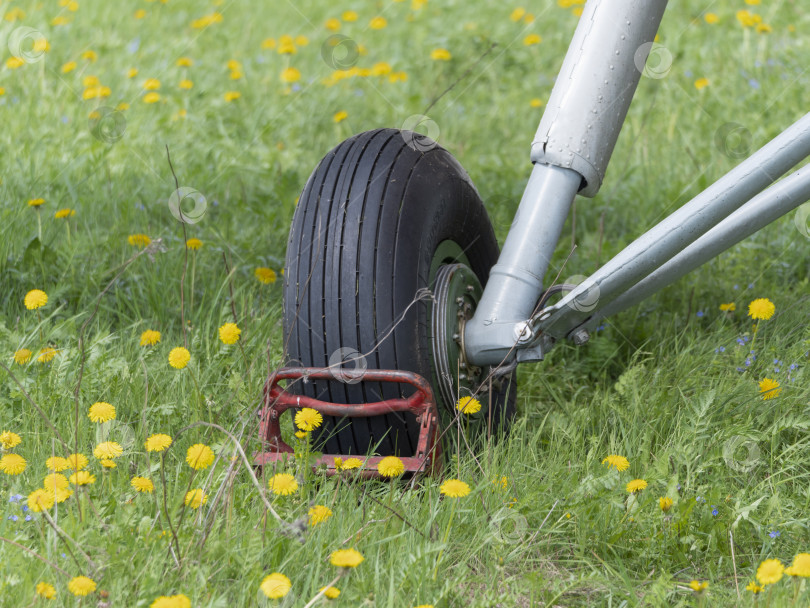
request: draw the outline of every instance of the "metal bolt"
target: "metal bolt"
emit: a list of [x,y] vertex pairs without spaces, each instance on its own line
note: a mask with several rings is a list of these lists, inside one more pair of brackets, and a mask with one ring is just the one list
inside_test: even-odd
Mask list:
[[515,340],[519,342],[526,342],[531,338],[532,334],[531,328],[528,321],[522,321],[515,324],[513,331]]
[[585,344],[590,340],[590,336],[587,330],[583,329],[580,329],[575,331],[572,335],[572,339],[575,345],[580,346]]

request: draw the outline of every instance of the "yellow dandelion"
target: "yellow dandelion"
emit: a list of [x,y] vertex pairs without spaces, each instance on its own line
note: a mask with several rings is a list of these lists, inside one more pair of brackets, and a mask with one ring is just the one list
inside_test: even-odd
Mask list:
[[208,468],[213,462],[215,458],[214,452],[206,445],[201,443],[197,443],[188,448],[186,456],[186,461],[190,467],[196,470],[200,470]]
[[470,488],[468,484],[458,479],[450,479],[441,484],[440,489],[440,493],[451,498],[458,498],[467,496],[470,492]]
[[35,207],[35,208],[40,206],[46,202],[43,198],[34,198],[36,199],[31,199],[27,201],[28,206]]
[[70,467],[70,463],[68,459],[61,457],[55,456],[47,459],[45,463],[47,468],[52,471],[56,472],[60,472],[66,470]]
[[479,412],[481,409],[481,404],[478,400],[474,398],[469,396],[465,396],[460,398],[457,402],[456,409],[462,413],[470,415]]
[[32,355],[32,351],[28,349],[23,348],[15,351],[14,356],[14,362],[19,365],[23,365],[29,362]]
[[341,21],[335,18],[330,18],[324,24],[325,28],[329,31],[338,31],[341,27]]
[[88,416],[92,422],[101,423],[105,423],[116,418],[116,411],[114,406],[106,402],[97,402],[90,406]]
[[176,65],[179,67],[190,67],[193,65],[193,61],[191,58],[187,57],[183,56],[185,57],[181,57],[176,60]]
[[150,607],[151,608],[191,608],[191,601],[186,595],[182,594],[171,596],[161,596],[154,600]]
[[151,238],[144,234],[139,233],[137,234],[133,234],[128,236],[127,240],[130,245],[135,246],[141,248],[148,246],[151,242]]
[[703,77],[695,81],[694,85],[697,90],[701,90],[709,86],[710,82],[708,78]]
[[79,471],[83,469],[88,465],[89,461],[87,457],[83,454],[79,453],[69,455],[67,458],[68,466],[71,470]]
[[602,464],[606,464],[610,467],[614,467],[618,471],[623,471],[629,468],[629,462],[627,458],[623,456],[613,454],[608,456],[603,459]]
[[338,123],[342,122],[344,120],[348,117],[348,112],[344,111],[339,111],[333,115],[333,122]]
[[32,512],[40,512],[52,508],[55,503],[55,497],[53,492],[50,492],[44,489],[36,489],[27,497],[27,505]]
[[235,323],[230,322],[222,325],[219,329],[219,337],[222,342],[227,345],[231,345],[237,342],[240,338],[241,330]]
[[263,267],[255,268],[254,275],[261,283],[266,284],[274,283],[277,278],[276,272],[269,268]]
[[134,16],[135,19],[142,19],[146,17],[147,13],[144,9],[139,9],[135,11]]
[[792,565],[785,569],[785,573],[791,576],[805,578],[810,577],[810,554],[806,553],[799,553],[794,558]]
[[185,505],[193,509],[197,509],[207,502],[208,496],[202,489],[198,488],[190,491],[185,495],[184,501]]
[[133,67],[128,70],[126,74],[127,78],[133,78],[137,76],[139,72],[139,70],[138,69]]
[[195,251],[201,248],[203,243],[200,239],[196,238],[192,238],[187,240],[186,245],[187,248]]
[[61,504],[73,495],[73,490],[66,488],[56,488],[52,489],[46,488],[48,491],[53,493],[55,500],[55,502]]
[[321,425],[323,421],[323,417],[319,412],[312,408],[305,407],[296,413],[295,418],[295,424],[301,429],[305,431],[313,431]]
[[692,580],[689,585],[692,590],[696,592],[701,592],[708,588],[708,581],[700,582],[696,580]]
[[28,292],[27,293],[24,298],[24,304],[27,309],[31,310],[38,309],[46,305],[48,301],[48,296],[43,290],[35,289]]
[[190,353],[185,347],[175,347],[170,352],[168,358],[169,364],[176,369],[182,369],[186,367],[190,360]]
[[763,591],[763,587],[759,586],[756,582],[757,581],[752,581],[746,586],[746,590],[748,590],[755,594],[759,593]]
[[75,210],[69,208],[65,208],[56,211],[54,215],[55,219],[65,219],[70,217],[74,217],[76,213]]
[[7,430],[0,433],[0,446],[4,449],[8,450],[20,444],[22,440],[20,436],[13,432]]
[[136,476],[131,479],[131,485],[137,492],[144,493],[152,493],[154,489],[154,483],[149,479],[144,477]]
[[61,73],[65,74],[70,72],[74,70],[77,66],[76,62],[74,61],[69,61],[62,65],[60,71],[61,69]]
[[523,43],[524,45],[529,46],[538,44],[542,42],[542,37],[537,34],[529,34],[524,38]]
[[510,21],[517,22],[524,18],[527,12],[524,8],[520,7],[514,9],[510,15]]
[[753,301],[749,304],[748,316],[756,320],[767,320],[771,318],[775,311],[775,306],[768,298],[760,298]]
[[377,468],[381,476],[392,478],[402,475],[404,472],[404,464],[402,460],[395,456],[388,456],[379,461]]
[[784,571],[784,566],[779,559],[769,559],[762,562],[758,568],[756,574],[756,578],[763,587],[777,582],[782,579]]
[[54,599],[56,595],[56,591],[53,585],[45,582],[39,582],[36,586],[36,591],[37,595],[46,599]]
[[352,10],[347,10],[341,15],[341,19],[345,22],[356,22],[358,19],[358,14]]
[[6,62],[6,66],[10,69],[16,69],[21,67],[25,64],[25,60],[20,57],[13,56],[8,58]]
[[37,361],[41,363],[47,363],[54,359],[58,351],[51,347],[43,347],[39,352],[37,357]]
[[231,102],[237,100],[241,97],[241,93],[237,91],[229,91],[224,94],[224,98],[226,102]]
[[631,493],[635,493],[644,490],[648,485],[646,481],[642,479],[634,479],[627,484],[626,487],[627,492]]
[[260,585],[261,590],[269,599],[278,599],[287,595],[291,588],[291,582],[289,578],[283,574],[276,572],[274,572],[263,579]]
[[660,509],[664,512],[668,512],[671,508],[673,504],[673,500],[668,497],[659,497],[659,505]]
[[70,484],[66,476],[60,473],[51,473],[46,476],[43,481],[43,488],[47,490],[55,491],[59,489],[67,489]]
[[140,341],[140,346],[153,346],[161,341],[161,333],[156,330],[146,330],[141,334]]
[[765,378],[759,382],[759,387],[763,400],[766,400],[777,397],[781,393],[780,384],[776,381],[769,378]]
[[359,458],[352,457],[347,459],[344,461],[339,458],[335,458],[335,468],[338,470],[352,470],[361,468],[363,463]]
[[431,51],[430,56],[432,60],[437,61],[449,61],[452,57],[451,53],[446,49],[442,48],[438,48]]
[[8,475],[18,475],[25,471],[27,465],[26,460],[21,456],[13,453],[4,455],[0,459],[0,471]]
[[117,465],[114,460],[105,458],[106,459],[100,459],[100,464],[101,464],[103,468],[108,469],[116,468],[118,466]]
[[81,486],[93,484],[96,480],[95,476],[84,470],[80,470],[70,475],[69,479],[70,483]]
[[736,304],[732,302],[730,303],[724,303],[720,304],[719,309],[724,312],[734,312],[736,309]]
[[189,90],[194,87],[193,86],[193,81],[192,81],[188,79],[184,79],[179,82],[178,87],[181,89],[185,90]]
[[325,521],[333,515],[332,510],[323,505],[316,505],[308,510],[309,520],[309,525],[313,527]]
[[100,460],[113,460],[123,454],[123,448],[119,443],[111,441],[98,443],[94,450],[94,456]]
[[269,489],[275,494],[284,496],[294,494],[298,488],[298,484],[293,475],[284,473],[280,473],[271,477],[268,482]]
[[172,444],[172,439],[169,435],[163,434],[154,434],[146,439],[145,446],[146,450],[150,452],[161,452],[167,448]]
[[351,548],[349,549],[343,549],[334,551],[330,556],[330,563],[335,566],[343,568],[354,568],[364,561],[363,555],[355,549]]
[[160,94],[152,90],[143,96],[143,102],[150,104],[157,103],[160,99]]
[[300,71],[296,68],[292,67],[288,67],[281,72],[280,78],[283,83],[293,83],[298,81],[301,79],[301,75]]
[[369,24],[369,27],[374,30],[378,30],[383,29],[387,26],[387,21],[384,17],[378,16],[372,19]]
[[68,584],[68,589],[74,596],[86,596],[95,591],[97,585],[93,580],[85,576],[78,576],[70,580]]
[[323,593],[326,598],[331,599],[336,599],[340,594],[340,590],[332,586],[326,587],[321,587],[319,591]]

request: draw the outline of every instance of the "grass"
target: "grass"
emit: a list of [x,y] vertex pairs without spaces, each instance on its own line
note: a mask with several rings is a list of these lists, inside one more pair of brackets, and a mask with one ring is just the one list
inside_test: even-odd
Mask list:
[[[0,351],[11,373],[0,368],[0,429],[18,433],[27,467],[20,475],[1,474],[0,605],[37,606],[35,586],[43,580],[56,586],[57,605],[150,606],[159,595],[187,594],[195,608],[268,605],[303,606],[340,573],[327,559],[335,549],[355,547],[366,560],[334,584],[343,592],[333,606],[455,606],[806,605],[810,593],[789,576],[756,597],[746,589],[762,559],[779,558],[786,564],[810,547],[810,410],[808,406],[807,240],[787,216],[640,306],[609,321],[585,348],[561,345],[542,363],[521,367],[518,418],[509,436],[448,459],[443,478],[459,477],[473,488],[465,499],[440,499],[438,478],[416,484],[365,482],[349,477],[306,481],[291,497],[268,494],[266,474],[255,486],[229,431],[248,455],[258,446],[255,413],[263,380],[282,361],[281,285],[257,282],[254,268],[281,270],[296,196],[321,155],[355,131],[401,125],[456,83],[430,110],[444,144],[468,170],[485,201],[500,239],[504,238],[528,175],[528,147],[541,112],[530,101],[547,99],[578,18],[552,1],[533,2],[534,22],[509,20],[515,6],[484,2],[356,3],[145,2],[132,5],[86,0],[77,9],[30,1],[0,4],[0,40],[15,45],[22,26],[36,28],[51,46],[42,57],[25,41],[28,64],[0,69],[3,165],[0,187]],[[563,275],[588,274],[639,234],[734,166],[737,141],[723,140],[728,122],[742,125],[757,148],[805,113],[809,17],[794,1],[758,5],[687,0],[670,5],[659,35],[674,62],[664,79],[643,78],[600,195],[580,200],[554,260],[558,270],[574,242],[578,244]],[[47,457],[77,450],[89,456],[96,481],[48,512],[54,524],[9,499],[41,487]],[[323,59],[324,23],[347,10],[359,13],[339,30],[364,48],[356,65],[407,73],[407,80],[369,75],[324,85],[332,70]],[[205,195],[205,214],[184,230],[166,204],[175,187],[166,145],[180,184]],[[272,571],[288,575],[293,589],[274,605],[258,587]],[[746,305],[759,296],[772,299],[777,313],[754,333]],[[209,444],[218,457],[212,467],[196,472],[184,462],[187,447]],[[103,469],[91,453],[106,438],[125,448],[114,469]],[[84,600],[74,599],[66,584],[77,575],[90,576],[99,588]],[[94,425],[86,412],[96,400],[116,405],[115,421]],[[175,441],[162,458],[143,449],[145,438],[160,431]],[[734,14],[743,9],[760,12],[771,33],[742,27]],[[235,318],[243,334],[238,346],[221,344],[216,329]],[[280,54],[262,41],[303,35],[293,56]],[[167,353],[185,343],[193,356],[187,369],[171,369]],[[83,78],[95,75],[110,97],[84,100]],[[37,313],[22,306],[27,291],[45,289],[49,303]],[[329,506],[334,516],[312,528],[306,514],[314,503]],[[765,376],[781,382],[779,397],[763,400],[757,385]],[[609,453],[627,456],[631,467],[620,474],[600,463]],[[197,511],[183,505],[191,488],[204,488],[209,500]],[[137,494],[129,484],[135,474],[154,480],[154,494]],[[159,102],[144,103],[144,79],[160,79]],[[146,254],[126,241],[139,232],[158,242]],[[163,340],[152,348],[138,345],[144,329],[160,330]],[[215,10],[223,19],[201,30],[189,24]],[[301,81],[283,84],[278,75],[291,66],[301,71]],[[35,352],[30,363],[15,365],[12,353],[24,347]],[[35,361],[46,344],[60,349],[50,364]],[[624,485],[638,477],[648,488],[630,497]],[[430,60],[434,48],[449,49],[450,61]],[[373,31],[367,23],[384,14],[388,27]],[[701,595],[687,587],[691,580],[710,582]],[[204,241],[196,253],[182,246],[192,236]],[[62,207],[77,211],[67,220],[52,217]],[[543,36],[536,46],[521,42],[531,32]],[[674,502],[665,514],[657,503],[664,495]],[[705,23],[706,11],[717,12],[720,23]],[[728,301],[737,304],[732,314],[717,308]],[[35,210],[25,202],[42,197],[46,202]],[[232,58],[243,77],[230,79]],[[105,121],[94,134],[93,111]],[[179,284],[185,273],[183,318]]]

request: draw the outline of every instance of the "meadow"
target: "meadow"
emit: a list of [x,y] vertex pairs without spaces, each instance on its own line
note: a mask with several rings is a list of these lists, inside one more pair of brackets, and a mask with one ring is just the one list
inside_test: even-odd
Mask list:
[[[345,138],[367,129],[420,124],[464,165],[481,194],[502,243],[530,172],[529,146],[584,2],[573,0],[503,3],[480,0],[206,1],[1,0],[0,5],[0,500],[0,606],[221,607],[241,606],[422,608],[580,606],[808,606],[810,602],[810,425],[807,216],[786,216],[636,308],[607,321],[584,348],[561,344],[542,363],[520,366],[516,421],[507,437],[471,439],[472,449],[451,450],[439,478],[364,482],[349,470],[325,480],[306,467],[309,436],[298,438],[288,417],[283,430],[301,458],[281,478],[249,466],[259,445],[256,414],[267,373],[283,363],[281,294],[287,234],[300,190],[321,156]],[[807,112],[810,16],[800,0],[671,1],[600,195],[578,201],[554,260],[553,274],[586,275]]]

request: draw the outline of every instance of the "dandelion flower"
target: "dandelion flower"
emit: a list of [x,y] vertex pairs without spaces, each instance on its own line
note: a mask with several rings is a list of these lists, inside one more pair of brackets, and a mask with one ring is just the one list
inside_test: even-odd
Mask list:
[[28,496],[27,503],[29,509],[33,512],[39,512],[50,509],[55,504],[55,497],[53,492],[50,492],[44,489],[36,489]]
[[161,596],[154,600],[150,607],[151,608],[191,608],[191,601],[186,595],[182,594],[171,596]]
[[34,207],[38,207],[45,203],[45,200],[42,198],[37,198],[33,199],[29,199],[27,203],[28,205],[29,206]]
[[295,433],[295,437],[299,439],[303,439],[309,436],[309,433],[305,431],[296,431]]
[[280,80],[284,83],[293,83],[298,81],[301,79],[301,75],[300,71],[296,68],[292,67],[288,67],[281,72]]
[[289,578],[283,574],[275,572],[265,577],[260,586],[263,593],[270,599],[278,599],[287,595],[291,588],[291,582]]
[[87,457],[83,454],[79,453],[68,455],[67,459],[70,469],[78,471],[84,469],[88,465],[89,461]]
[[341,15],[341,19],[345,22],[356,22],[358,18],[358,14],[354,11],[348,10]]
[[219,337],[222,342],[227,345],[231,345],[235,343],[240,339],[241,329],[234,323],[230,322],[222,325],[219,329]]
[[37,595],[46,599],[54,599],[56,595],[56,591],[53,585],[45,582],[39,582],[36,586],[36,591]]
[[114,460],[105,458],[104,459],[100,459],[100,464],[101,464],[103,468],[108,469],[116,468],[118,466],[117,465]]
[[160,452],[169,447],[172,443],[172,438],[165,434],[154,434],[147,438],[145,445],[147,451],[152,452]]
[[671,508],[673,504],[673,500],[668,497],[659,497],[659,505],[660,509],[664,512],[668,512]]
[[199,488],[189,491],[185,496],[184,502],[187,507],[188,506],[193,509],[197,509],[201,506],[207,502],[208,496],[202,489]]
[[782,389],[779,388],[780,384],[776,381],[769,378],[765,378],[759,382],[759,389],[762,396],[763,400],[771,399],[776,397],[780,394]]
[[95,402],[89,409],[88,417],[90,418],[92,422],[101,423],[105,423],[116,418],[116,411],[114,406],[106,402]]
[[30,310],[38,309],[46,305],[48,301],[48,296],[43,290],[35,289],[30,291],[25,295],[24,302],[25,307]]
[[329,586],[327,587],[321,587],[319,591],[323,592],[324,596],[330,599],[335,599],[340,596],[340,591],[337,587]]
[[37,361],[43,363],[48,363],[54,358],[58,351],[51,347],[43,347],[39,352],[37,357]]
[[689,585],[692,590],[696,592],[701,592],[708,588],[708,581],[700,582],[696,580],[692,580]]
[[377,468],[381,476],[392,478],[404,474],[404,464],[402,460],[395,456],[389,456],[379,461]]
[[224,100],[227,102],[231,102],[237,100],[241,98],[241,93],[238,91],[227,91],[224,95]]
[[626,487],[627,492],[632,493],[638,492],[645,489],[648,485],[646,481],[642,479],[634,479],[627,484]]
[[191,238],[186,241],[186,247],[191,250],[199,250],[203,244],[201,240],[197,238]]
[[264,267],[260,267],[255,269],[254,274],[257,279],[262,283],[266,284],[275,283],[277,276],[275,271],[269,268]]
[[61,457],[55,456],[47,459],[45,464],[48,469],[55,472],[60,472],[70,468],[70,463],[68,459]]
[[175,347],[170,352],[168,358],[169,364],[176,369],[182,369],[186,367],[190,360],[190,353],[185,347]]
[[152,91],[145,94],[142,98],[144,103],[151,104],[158,102],[160,99],[160,95],[157,91]]
[[442,48],[438,48],[431,51],[430,56],[432,60],[437,61],[449,61],[452,57],[451,53],[446,49]]
[[69,485],[68,479],[62,473],[51,473],[46,476],[43,481],[43,488],[49,490],[54,491],[58,489],[67,489]]
[[74,596],[86,596],[95,591],[97,585],[93,580],[85,576],[79,576],[70,580],[68,584],[68,589]]
[[748,590],[755,594],[759,593],[763,591],[763,587],[759,586],[756,582],[757,581],[752,581],[746,586],[746,590]]
[[806,553],[799,553],[794,558],[792,565],[785,569],[785,573],[791,576],[798,577],[810,577],[810,554]]
[[704,15],[704,19],[707,24],[716,24],[720,21],[720,17],[717,14],[709,12]]
[[179,67],[190,67],[193,65],[193,61],[191,58],[187,57],[181,57],[177,59],[176,64]]
[[323,522],[333,515],[332,510],[323,505],[316,505],[308,510],[309,520],[309,525],[314,527],[318,524]]
[[481,409],[481,404],[478,400],[474,398],[469,396],[465,396],[460,398],[457,402],[456,409],[462,413],[470,415],[479,412]]
[[56,488],[52,489],[46,488],[45,489],[50,492],[54,495],[55,502],[61,504],[73,495],[73,490],[66,488]]
[[56,211],[54,215],[55,219],[63,219],[75,216],[75,210],[69,208],[65,208]]
[[141,334],[140,341],[140,346],[153,346],[161,341],[161,333],[156,330],[146,330]]
[[724,312],[734,312],[736,309],[736,304],[733,302],[729,303],[724,303],[720,304],[719,309]]
[[369,28],[376,30],[384,29],[387,25],[387,21],[384,17],[378,16],[372,19],[369,24]]
[[440,489],[440,493],[451,498],[458,498],[467,496],[470,492],[470,488],[468,484],[457,479],[450,479],[441,484]]
[[758,568],[756,574],[756,578],[763,587],[778,582],[783,576],[784,566],[779,559],[769,559],[762,562]]
[[21,443],[21,439],[19,435],[13,432],[9,431],[3,431],[0,435],[0,445],[4,449],[8,450],[20,444]]
[[17,454],[7,454],[0,458],[0,471],[1,471],[8,475],[17,475],[22,473],[26,468],[27,464],[25,459]]
[[268,485],[270,490],[275,494],[284,496],[294,494],[298,488],[298,484],[293,475],[284,473],[280,473],[275,475],[269,479]]
[[132,234],[128,236],[127,240],[130,245],[138,247],[143,248],[147,246],[151,243],[151,239],[148,235],[140,233]]
[[343,568],[354,568],[364,561],[364,558],[361,553],[352,548],[348,549],[335,550],[330,557],[330,563],[335,566]]
[[623,456],[617,455],[610,455],[603,459],[602,464],[607,464],[609,467],[612,466],[618,471],[623,471],[629,468],[629,462],[627,458]]
[[152,493],[154,489],[154,484],[150,479],[138,476],[132,478],[131,482],[131,486],[138,492],[145,493]]
[[537,34],[532,33],[526,36],[523,41],[523,45],[529,46],[538,44],[542,42],[542,37]]
[[69,480],[72,484],[81,486],[93,484],[96,480],[95,476],[87,471],[83,470],[79,470],[70,476]]
[[301,429],[305,431],[312,431],[320,426],[324,420],[322,416],[316,409],[305,407],[296,413],[295,418],[295,424]]
[[111,460],[116,458],[122,454],[123,452],[122,446],[116,442],[108,441],[98,444],[94,450],[94,455],[97,459],[104,460]]
[[347,459],[344,461],[340,458],[335,458],[334,463],[336,470],[352,470],[361,468],[363,463],[359,458],[352,457]]
[[344,111],[339,111],[333,115],[333,122],[338,123],[342,122],[344,120],[348,117],[348,112]]
[[710,82],[708,78],[703,77],[695,81],[694,85],[697,90],[701,90],[709,86]]
[[753,301],[749,304],[748,316],[756,320],[767,320],[771,318],[775,311],[775,306],[768,298],[760,298]]
[[28,349],[23,348],[15,351],[14,356],[14,362],[19,365],[23,365],[29,362],[32,355],[32,351]]
[[200,470],[208,468],[213,462],[215,458],[214,452],[206,445],[201,443],[197,443],[188,448],[186,456],[186,461],[190,467],[196,470]]

